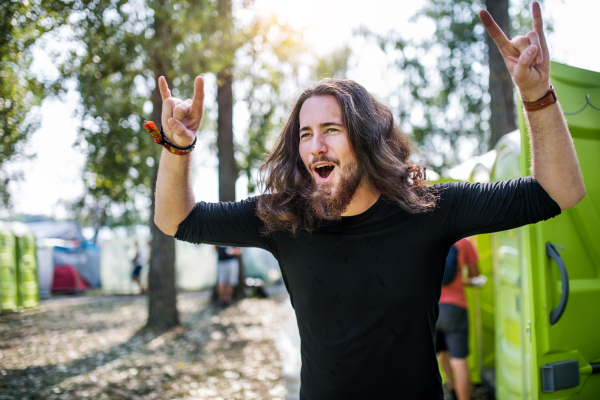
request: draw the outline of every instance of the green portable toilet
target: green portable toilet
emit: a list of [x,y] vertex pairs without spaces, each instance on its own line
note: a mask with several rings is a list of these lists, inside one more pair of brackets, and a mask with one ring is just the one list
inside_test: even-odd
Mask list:
[[[471,241],[477,250],[479,257],[478,263],[481,275],[487,277],[487,283],[482,287],[465,286],[465,293],[468,301],[469,325],[469,365],[472,384],[481,383],[482,379],[493,380],[493,374],[495,363],[495,312],[494,279],[492,257],[491,234],[482,234],[471,237]],[[493,166],[489,164],[489,160],[483,160],[474,166],[468,180],[473,183],[487,183],[491,181],[491,170]],[[497,150],[492,150],[494,161],[497,156]]]
[[[472,384],[479,384],[482,380],[482,374],[489,370],[485,367],[493,367],[495,350],[494,349],[495,330],[494,317],[494,300],[491,246],[491,237],[488,233],[471,237],[471,242],[477,250],[479,257],[478,265],[481,274],[488,279],[484,287],[464,286],[467,303],[467,307],[469,322],[469,350],[468,362]],[[474,183],[489,183],[491,178],[490,171],[491,167],[478,161],[471,171],[468,181]],[[495,159],[497,152],[493,151],[489,153]]]
[[17,275],[17,284],[18,306],[26,308],[33,308],[39,306],[39,289],[38,280],[36,239],[34,235],[25,224],[19,223],[13,223],[11,227],[16,239]]
[[[551,79],[563,108],[577,152],[587,191],[586,197],[575,207],[562,213],[559,217],[525,228],[525,241],[529,250],[526,254],[528,269],[529,309],[532,315],[530,333],[531,338],[534,398],[545,399],[567,398],[572,399],[600,399],[600,148],[600,73],[580,69],[553,62],[551,73]],[[522,141],[523,155],[520,170],[525,171],[529,163],[529,144],[525,137]],[[524,131],[524,120],[519,122]],[[561,245],[565,250],[556,250]]]
[[17,296],[16,254],[15,237],[7,225],[0,223],[0,311],[16,311],[18,306]]
[[[479,257],[478,263],[481,275],[487,276],[487,283],[482,287],[464,286],[467,303],[467,308],[469,323],[469,350],[468,361],[471,383],[478,384],[482,382],[482,375],[489,373],[493,374],[495,360],[494,356],[495,352],[494,343],[495,338],[493,277],[491,256],[491,238],[489,234],[475,235],[470,238],[471,242],[477,250]],[[445,176],[433,180],[434,183],[450,180],[465,181],[476,183],[485,183],[490,182],[490,172],[496,157],[496,149],[488,153],[470,158],[447,172]],[[440,372],[445,383],[446,378],[441,367]]]
[[[526,336],[529,318],[524,305],[524,298],[527,297],[525,266],[523,261],[526,251],[523,235],[524,227],[490,234],[491,256],[494,278],[493,282],[495,331],[495,380],[497,399],[531,399],[530,352],[527,344]],[[520,133],[516,131],[501,138],[496,147],[497,155],[491,175],[492,181],[510,180],[521,176],[519,161],[521,154]]]
[[[496,339],[495,353],[496,365],[496,396],[499,400],[512,399],[600,399],[600,278],[600,88],[600,74],[552,62],[551,80],[563,109],[574,141],[587,190],[586,197],[575,207],[550,220],[517,229],[496,233],[491,236],[494,282]],[[529,140],[522,113],[520,111],[520,146],[515,146],[516,141],[505,140],[497,149],[498,153],[491,180],[501,180],[529,175]]]

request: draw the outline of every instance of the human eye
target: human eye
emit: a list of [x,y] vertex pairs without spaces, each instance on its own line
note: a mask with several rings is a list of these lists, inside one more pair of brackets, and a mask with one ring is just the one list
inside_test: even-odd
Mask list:
[[311,133],[309,132],[303,132],[300,134],[300,138],[303,139],[307,138],[311,136]]

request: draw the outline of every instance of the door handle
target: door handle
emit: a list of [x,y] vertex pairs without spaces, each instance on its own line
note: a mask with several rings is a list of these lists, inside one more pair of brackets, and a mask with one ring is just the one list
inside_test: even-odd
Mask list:
[[563,250],[565,249],[560,246],[547,242],[546,245],[546,252],[549,257],[555,261],[558,266],[561,275],[562,293],[559,305],[550,313],[550,324],[553,325],[559,321],[565,310],[567,305],[569,294],[569,279],[565,263],[561,256],[558,252],[557,248]]

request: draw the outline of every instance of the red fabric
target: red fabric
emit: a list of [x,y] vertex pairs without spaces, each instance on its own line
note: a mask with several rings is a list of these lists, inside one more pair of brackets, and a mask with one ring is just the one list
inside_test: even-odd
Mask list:
[[52,292],[75,293],[83,291],[90,287],[90,285],[79,274],[76,268],[71,265],[65,264],[55,266],[52,285]]
[[453,281],[449,284],[442,287],[442,290],[439,303],[442,304],[451,304],[466,309],[467,305],[466,298],[464,292],[464,286],[462,280],[462,268],[470,264],[477,262],[479,258],[474,247],[468,238],[464,238],[455,243],[458,251],[458,266],[456,275]]

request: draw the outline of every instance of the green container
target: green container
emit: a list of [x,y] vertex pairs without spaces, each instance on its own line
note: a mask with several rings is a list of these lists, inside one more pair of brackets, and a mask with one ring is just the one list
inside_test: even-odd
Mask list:
[[31,308],[39,306],[39,291],[37,267],[36,246],[36,239],[32,232],[28,231],[22,235],[16,237],[17,249],[16,253],[17,257],[18,307]]
[[[494,282],[496,341],[495,349],[496,395],[499,400],[518,399],[600,399],[600,374],[591,373],[600,365],[600,112],[587,105],[582,111],[587,98],[596,107],[600,106],[600,74],[552,62],[551,81],[565,113],[581,111],[574,115],[565,115],[574,141],[587,190],[586,197],[575,207],[550,220],[521,228],[492,234],[491,239]],[[522,112],[519,112],[521,134],[519,149],[507,140],[499,146],[496,162],[492,174],[492,180],[500,180],[529,175],[530,158],[529,139]],[[564,247],[564,251],[557,250],[553,260],[550,256],[549,243]],[[558,263],[565,263],[566,273],[559,270]],[[562,280],[569,285],[568,291]]]
[[11,230],[6,225],[0,225],[0,311],[4,312],[9,311],[16,311],[18,307],[17,292],[17,265],[16,254],[15,237]]
[[[525,284],[527,280],[525,257],[527,250],[524,240],[524,228],[518,228],[490,234],[493,283],[495,303],[494,315],[495,335],[495,360],[496,394],[498,399],[531,399],[531,353],[527,333],[529,314],[525,305],[528,294]],[[519,163],[521,155],[520,136],[518,132],[501,138],[496,148],[497,154],[491,176],[492,181],[508,180],[522,176]]]
[[[477,383],[483,374],[483,379],[495,376],[496,396],[498,400],[527,399],[600,399],[600,373],[600,369],[600,111],[593,109],[600,107],[600,74],[552,62],[551,79],[564,112],[577,152],[587,191],[586,197],[575,207],[550,220],[520,228],[471,238],[479,252],[481,273],[489,278],[483,289],[466,288],[470,323],[469,360],[472,382]],[[519,114],[520,132],[505,135],[496,146],[496,157],[491,172],[491,181],[505,180],[529,175],[530,159],[529,138],[521,110]],[[560,271],[557,261],[548,256],[548,242],[563,247],[554,258],[566,266],[566,275]],[[476,166],[470,176],[469,181],[482,181],[477,179]],[[568,293],[560,277],[569,283]],[[565,305],[559,319],[561,305]]]
[[[524,241],[528,250],[524,261],[527,267],[527,279],[522,284],[529,294],[526,305],[531,323],[529,337],[533,389],[533,398],[542,400],[562,398],[577,399],[600,399],[600,373],[592,374],[592,364],[600,366],[600,112],[588,106],[580,112],[566,117],[577,152],[587,191],[586,197],[575,207],[564,212],[557,218],[524,228]],[[551,80],[565,113],[576,112],[586,105],[586,98],[596,107],[600,107],[600,73],[580,69],[556,63],[552,63]],[[552,392],[545,392],[544,387],[548,388],[548,372],[554,363],[574,361],[579,372],[579,384]],[[569,289],[563,288],[559,266],[547,254],[546,243],[552,243],[564,247],[565,251],[558,251],[567,268]],[[521,172],[527,171],[530,162],[528,138],[523,134],[522,145]],[[558,308],[568,295],[566,306],[560,319],[551,322],[551,313]],[[520,123],[522,132],[526,129],[521,118]]]

